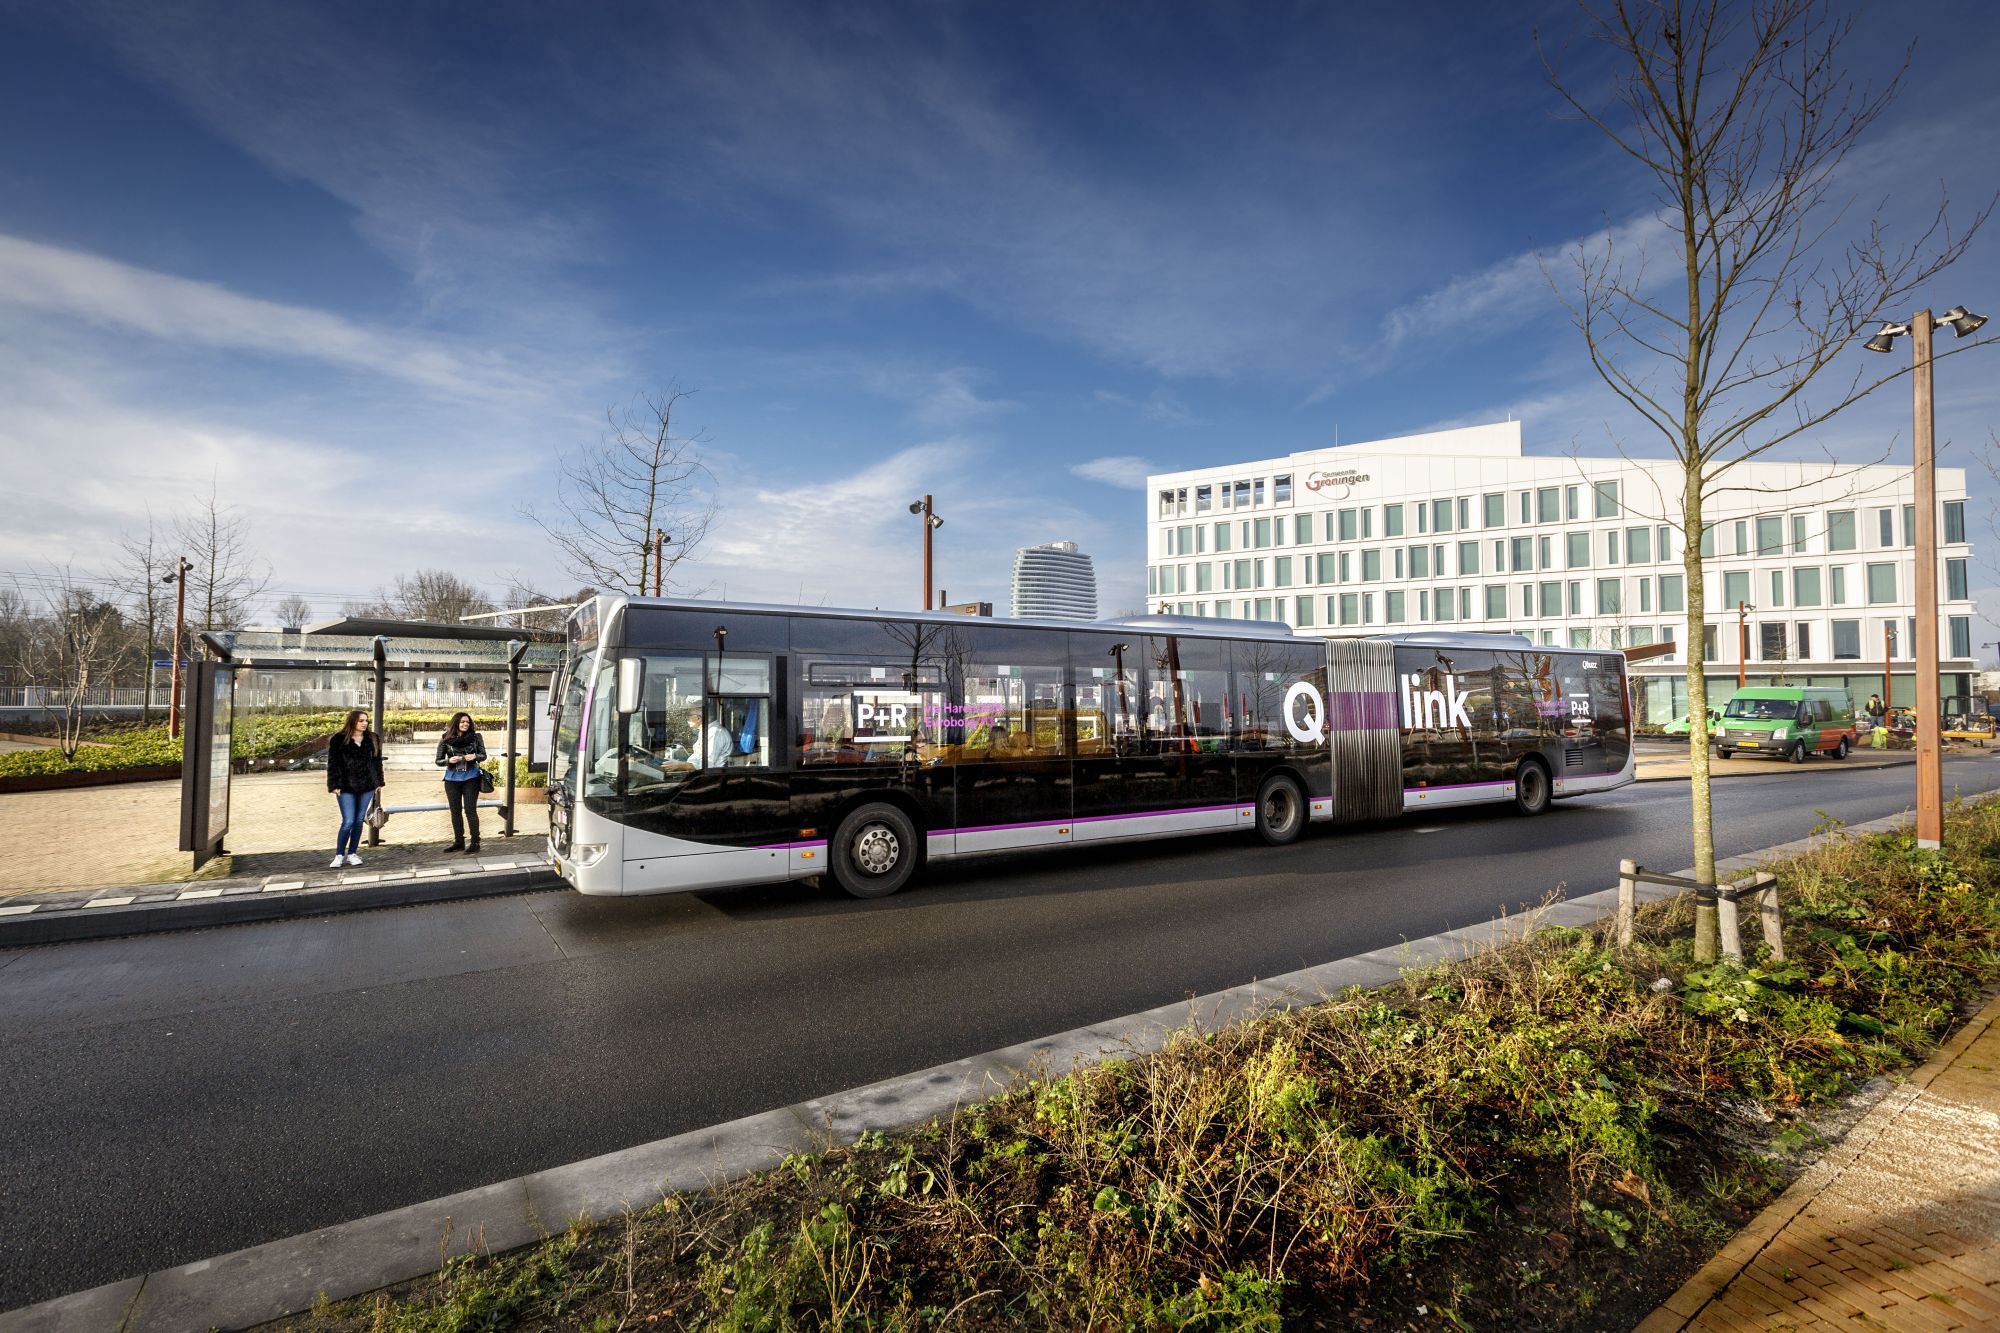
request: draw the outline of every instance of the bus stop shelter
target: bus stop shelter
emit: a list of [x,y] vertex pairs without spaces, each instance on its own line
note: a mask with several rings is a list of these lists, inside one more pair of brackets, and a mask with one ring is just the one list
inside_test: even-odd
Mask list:
[[[184,684],[180,850],[193,853],[195,869],[223,851],[228,826],[229,784],[235,760],[232,739],[240,692],[257,704],[331,709],[367,707],[379,738],[391,693],[402,692],[412,703],[426,703],[439,680],[458,684],[453,699],[462,703],[469,683],[503,687],[508,720],[500,799],[480,805],[502,811],[504,837],[514,833],[522,676],[551,675],[561,660],[562,635],[550,630],[349,617],[295,629],[250,628],[200,634],[203,657],[190,665]],[[432,807],[389,807],[390,811]]]

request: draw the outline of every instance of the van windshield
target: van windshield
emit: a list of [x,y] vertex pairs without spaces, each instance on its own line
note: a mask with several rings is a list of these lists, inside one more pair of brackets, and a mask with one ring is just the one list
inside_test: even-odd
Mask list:
[[1765,720],[1792,719],[1797,718],[1799,705],[1796,701],[1779,699],[1738,698],[1730,700],[1726,708],[1725,717],[1733,719]]

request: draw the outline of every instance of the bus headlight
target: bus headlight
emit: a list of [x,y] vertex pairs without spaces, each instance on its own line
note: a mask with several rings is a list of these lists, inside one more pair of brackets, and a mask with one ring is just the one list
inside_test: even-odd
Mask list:
[[571,859],[580,869],[592,866],[601,859],[607,849],[608,844],[575,844],[572,849]]

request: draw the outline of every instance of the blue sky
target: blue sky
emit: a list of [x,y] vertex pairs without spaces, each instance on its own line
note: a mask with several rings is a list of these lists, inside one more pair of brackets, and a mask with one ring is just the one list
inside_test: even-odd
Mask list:
[[[1539,73],[1533,35],[1574,32],[1571,4],[978,5],[34,4],[0,0],[0,455],[11,489],[0,570],[56,561],[106,573],[118,535],[216,485],[250,517],[277,595],[298,591],[326,613],[416,567],[447,566],[496,591],[512,576],[563,587],[553,552],[517,510],[547,496],[557,452],[597,441],[605,411],[671,383],[698,390],[680,420],[704,434],[722,513],[690,581],[736,597],[906,607],[916,599],[914,496],[934,492],[940,513],[939,581],[954,597],[1006,601],[1007,556],[1017,544],[1072,538],[1097,557],[1107,613],[1141,604],[1145,473],[1517,415],[1531,452],[1655,452],[1594,378],[1535,257],[1649,217],[1648,188],[1592,129],[1564,119]],[[1972,0],[1870,8],[1852,48],[1859,72],[1883,77],[1914,40],[1910,87],[1843,174],[1863,213],[1885,198],[1923,214],[1945,182],[1967,216],[1996,185],[2000,11]],[[2000,382],[1985,353],[1939,367],[1939,441],[1983,499]],[[1908,394],[1898,385],[1817,435],[1809,447],[1861,462],[1907,440]],[[2000,314],[2000,236],[1984,235],[1931,299]]]

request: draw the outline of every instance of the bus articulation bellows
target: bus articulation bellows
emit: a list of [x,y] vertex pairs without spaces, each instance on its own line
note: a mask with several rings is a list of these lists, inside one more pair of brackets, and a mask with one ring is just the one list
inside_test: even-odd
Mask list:
[[1555,649],[1512,634],[1422,633],[1327,639],[1296,636],[1284,623],[1162,616],[1070,623],[605,596],[579,606],[569,620],[551,760],[549,856],[567,881],[584,894],[643,895],[825,876],[860,898],[896,893],[925,862],[990,852],[1244,828],[1277,845],[1297,840],[1309,822],[1352,823],[1393,818],[1411,809],[1510,801],[1524,814],[1541,814],[1553,799],[1612,789],[1633,781],[1630,704],[1622,653]]

